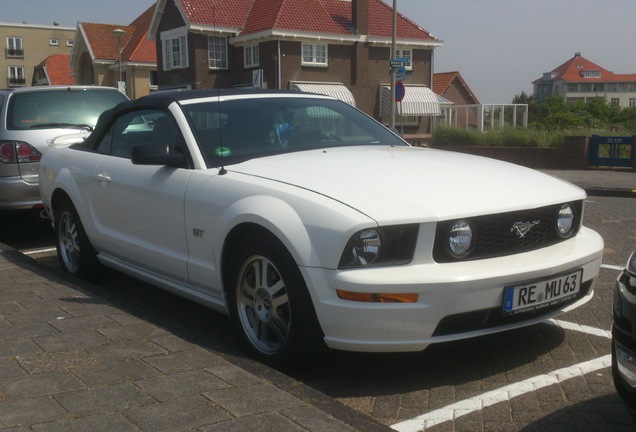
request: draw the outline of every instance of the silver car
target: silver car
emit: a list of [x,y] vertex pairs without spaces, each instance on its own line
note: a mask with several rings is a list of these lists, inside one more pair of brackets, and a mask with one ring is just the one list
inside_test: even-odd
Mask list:
[[10,90],[0,90],[0,210],[14,210],[37,209],[42,207],[38,186],[38,174],[39,160],[48,147],[47,141],[57,136],[83,131],[88,135],[95,125],[100,114],[128,98],[116,88],[92,86],[61,86],[59,87],[26,87]]

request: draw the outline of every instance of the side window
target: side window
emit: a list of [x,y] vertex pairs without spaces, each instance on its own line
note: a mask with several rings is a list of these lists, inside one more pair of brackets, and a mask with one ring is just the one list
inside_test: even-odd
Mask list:
[[97,152],[105,154],[109,154],[110,152],[112,139],[114,128],[114,126],[111,126],[108,131],[101,140],[97,149]]
[[[119,157],[130,158],[132,148],[138,144],[159,143],[165,143],[170,145],[171,149],[175,150],[181,147],[183,141],[174,120],[164,112],[155,110],[141,110],[128,113],[118,118],[113,128],[110,154]],[[108,135],[103,138],[107,139]]]

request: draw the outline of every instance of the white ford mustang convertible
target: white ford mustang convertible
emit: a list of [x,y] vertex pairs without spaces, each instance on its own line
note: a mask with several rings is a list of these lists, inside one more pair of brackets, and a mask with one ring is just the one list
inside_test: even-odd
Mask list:
[[296,361],[323,346],[352,351],[417,351],[433,343],[483,335],[538,323],[586,303],[593,297],[593,281],[599,272],[603,247],[601,236],[582,225],[585,194],[580,188],[535,171],[495,160],[410,146],[389,130],[350,105],[326,96],[292,92],[206,90],[161,93],[121,104],[102,114],[94,132],[82,143],[55,147],[45,153],[40,164],[40,190],[55,229],[60,264],[66,272],[86,277],[101,263],[229,315],[249,355],[274,366]]

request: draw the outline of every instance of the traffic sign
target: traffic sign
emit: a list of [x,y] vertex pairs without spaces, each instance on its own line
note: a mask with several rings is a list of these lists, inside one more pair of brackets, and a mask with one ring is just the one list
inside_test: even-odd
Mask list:
[[403,66],[399,68],[397,68],[396,73],[396,80],[401,81],[406,79],[406,68]]
[[405,95],[405,87],[402,81],[397,81],[395,85],[395,100],[400,103],[403,99]]
[[390,60],[390,68],[392,69],[396,69],[402,67],[403,63],[397,60]]

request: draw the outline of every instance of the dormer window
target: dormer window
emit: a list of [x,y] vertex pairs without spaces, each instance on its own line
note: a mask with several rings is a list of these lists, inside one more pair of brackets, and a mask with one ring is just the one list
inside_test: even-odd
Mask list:
[[589,70],[587,71],[582,71],[581,74],[583,78],[601,78],[601,71],[597,70]]

